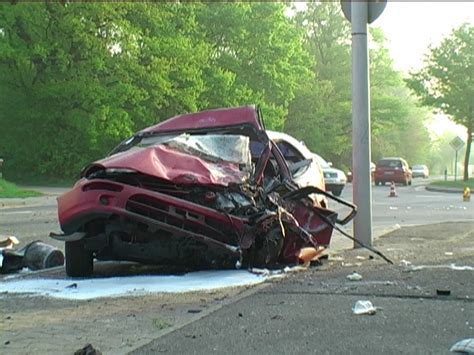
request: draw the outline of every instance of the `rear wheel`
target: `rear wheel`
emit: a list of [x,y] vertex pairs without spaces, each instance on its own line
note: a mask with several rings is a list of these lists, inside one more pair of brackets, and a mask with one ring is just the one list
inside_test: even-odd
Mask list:
[[93,257],[92,252],[85,249],[83,240],[76,241],[66,242],[65,248],[66,256],[66,275],[73,277],[83,277],[90,276],[93,272]]

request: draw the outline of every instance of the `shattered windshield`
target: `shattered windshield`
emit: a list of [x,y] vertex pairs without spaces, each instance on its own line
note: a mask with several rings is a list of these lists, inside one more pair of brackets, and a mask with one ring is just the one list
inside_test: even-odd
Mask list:
[[214,163],[225,162],[229,162],[241,165],[248,168],[249,171],[251,167],[250,142],[249,137],[241,135],[217,134],[199,135],[182,134],[178,135],[165,135],[145,137],[137,144],[132,149],[138,149],[152,146],[163,145],[175,150],[191,155],[197,156],[202,159]]

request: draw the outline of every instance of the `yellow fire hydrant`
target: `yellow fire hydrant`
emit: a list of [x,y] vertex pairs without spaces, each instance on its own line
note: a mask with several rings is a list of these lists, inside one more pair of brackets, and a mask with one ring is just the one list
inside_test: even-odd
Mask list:
[[471,192],[469,187],[465,187],[463,191],[463,201],[465,202],[469,202],[470,200]]

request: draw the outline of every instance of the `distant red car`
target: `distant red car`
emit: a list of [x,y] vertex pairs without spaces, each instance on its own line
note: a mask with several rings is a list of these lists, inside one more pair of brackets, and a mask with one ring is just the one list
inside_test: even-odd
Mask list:
[[412,173],[410,168],[407,162],[402,158],[396,157],[398,158],[384,158],[378,161],[376,165],[375,174],[375,184],[378,185],[380,184],[383,185],[388,182],[400,183],[406,186],[412,184]]
[[[66,271],[69,276],[87,276],[93,272],[93,259],[134,261],[151,264],[169,264],[195,268],[228,268],[242,265],[270,265],[278,263],[297,263],[320,252],[321,248],[329,246],[334,222],[346,223],[355,215],[355,206],[332,196],[313,186],[300,187],[294,181],[284,156],[262,127],[260,113],[253,107],[234,108],[213,110],[177,116],[141,131],[115,148],[107,158],[94,162],[82,171],[81,178],[70,191],[58,198],[59,221],[64,234],[50,236],[66,242]],[[336,213],[320,206],[317,200],[311,197],[324,194],[351,207],[351,213],[342,220],[338,220]],[[264,147],[256,156],[252,154],[252,144]],[[311,160],[299,162],[297,169]]]

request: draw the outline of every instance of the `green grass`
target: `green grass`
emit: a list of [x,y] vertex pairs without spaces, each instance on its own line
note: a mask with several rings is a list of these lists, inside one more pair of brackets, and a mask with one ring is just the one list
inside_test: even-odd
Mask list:
[[471,178],[467,181],[463,181],[461,176],[461,179],[457,180],[456,182],[451,180],[445,181],[444,180],[436,181],[430,184],[433,185],[443,187],[447,187],[458,188],[462,189],[465,187],[469,187],[472,191],[474,188],[474,178]]
[[19,189],[15,184],[8,182],[4,179],[0,179],[0,198],[18,198],[33,197],[40,196],[43,195],[39,192]]
[[154,318],[153,320],[152,318],[152,323],[155,328],[159,330],[162,330],[167,328],[171,326],[172,324],[165,320],[160,318]]
[[37,186],[54,187],[69,187],[73,186],[75,182],[79,178],[72,178],[68,179],[64,178],[60,179],[56,178],[55,179],[46,177],[37,176],[33,178],[27,178],[23,177],[21,178],[17,177],[13,177],[9,178],[10,181],[14,181],[16,184],[23,185]]

